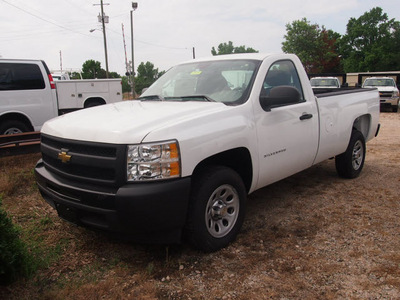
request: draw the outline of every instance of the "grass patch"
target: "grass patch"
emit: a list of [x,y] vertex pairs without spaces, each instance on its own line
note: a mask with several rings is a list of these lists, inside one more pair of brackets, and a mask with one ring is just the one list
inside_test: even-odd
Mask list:
[[3,208],[2,205],[2,196],[0,196],[0,237],[1,235],[0,244],[0,285],[5,285],[15,281],[18,277],[31,275],[35,271],[34,262],[34,258],[28,249],[27,245],[21,239],[21,228],[18,226],[13,224],[11,219]]

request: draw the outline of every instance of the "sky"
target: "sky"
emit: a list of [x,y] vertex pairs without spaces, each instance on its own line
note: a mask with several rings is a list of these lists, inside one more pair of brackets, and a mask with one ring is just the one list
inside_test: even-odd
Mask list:
[[[151,62],[160,71],[167,70],[179,62],[191,60],[194,54],[196,58],[211,56],[212,47],[218,48],[218,44],[232,41],[234,46],[247,46],[262,52],[280,52],[286,31],[286,24],[305,18],[312,24],[318,24],[341,34],[346,34],[346,26],[350,18],[356,18],[375,7],[380,6],[390,19],[400,20],[400,0],[270,0],[136,0],[103,0],[104,14],[109,17],[109,23],[105,24],[107,45],[109,71],[124,75],[126,71],[126,61],[131,61],[131,18],[132,2],[136,2],[138,7],[133,13],[134,68],[142,62]],[[106,69],[102,26],[97,17],[101,12],[100,0],[0,0],[0,58],[33,59],[43,59],[51,70],[78,70],[86,60],[92,59],[100,62],[102,68]]]

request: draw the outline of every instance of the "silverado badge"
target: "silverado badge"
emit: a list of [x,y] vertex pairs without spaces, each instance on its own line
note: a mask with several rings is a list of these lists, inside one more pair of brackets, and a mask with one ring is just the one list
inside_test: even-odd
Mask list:
[[71,157],[71,155],[69,155],[68,156],[67,151],[60,151],[62,152],[58,153],[58,159],[59,159],[63,162],[61,163],[66,163],[70,161]]

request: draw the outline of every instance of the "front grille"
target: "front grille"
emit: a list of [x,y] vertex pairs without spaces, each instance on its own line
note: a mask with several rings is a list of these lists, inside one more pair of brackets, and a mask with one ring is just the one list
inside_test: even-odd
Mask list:
[[[41,145],[42,157],[46,167],[49,171],[67,179],[90,183],[111,186],[120,186],[125,180],[126,145],[96,143],[57,138],[43,134],[41,136]],[[58,156],[63,152],[69,158],[63,161]]]
[[386,98],[388,98],[392,97],[393,92],[391,91],[387,92],[380,92],[380,96]]

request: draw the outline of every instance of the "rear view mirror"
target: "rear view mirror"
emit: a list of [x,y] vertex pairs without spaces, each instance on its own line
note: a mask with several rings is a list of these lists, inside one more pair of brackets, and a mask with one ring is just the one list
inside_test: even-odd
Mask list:
[[260,103],[262,107],[265,111],[271,111],[272,108],[292,104],[299,103],[301,100],[301,95],[299,91],[295,88],[291,86],[279,86],[272,88],[267,96],[260,96]]

